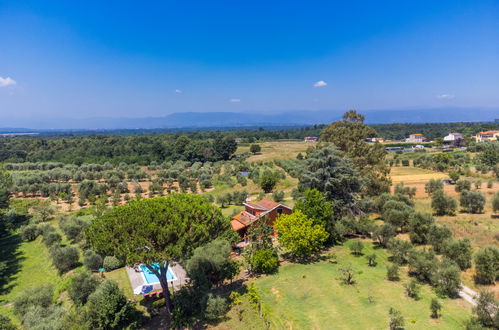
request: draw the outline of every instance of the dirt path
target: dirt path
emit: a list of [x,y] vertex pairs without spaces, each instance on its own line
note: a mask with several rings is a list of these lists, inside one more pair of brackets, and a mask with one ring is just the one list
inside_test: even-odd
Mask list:
[[6,308],[14,305],[14,303],[10,302],[12,303],[8,303],[4,305],[0,306],[0,308]]
[[459,296],[474,306],[478,305],[477,304],[475,300],[478,295],[479,294],[475,291],[466,286],[462,285],[462,287],[460,291],[459,292]]

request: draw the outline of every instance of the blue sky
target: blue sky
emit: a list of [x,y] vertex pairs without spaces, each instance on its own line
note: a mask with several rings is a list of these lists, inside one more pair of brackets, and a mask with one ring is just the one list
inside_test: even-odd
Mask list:
[[493,1],[255,1],[0,1],[0,117],[13,116],[117,117],[156,116],[185,111],[241,111],[274,112],[286,110],[395,109],[460,106],[499,107],[499,1]]

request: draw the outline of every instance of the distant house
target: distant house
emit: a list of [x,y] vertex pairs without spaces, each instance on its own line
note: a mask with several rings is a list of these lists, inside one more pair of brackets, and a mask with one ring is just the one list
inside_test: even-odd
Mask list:
[[443,138],[444,142],[456,142],[463,139],[463,138],[462,134],[458,133],[449,133],[449,135],[448,135]]
[[492,130],[488,131],[480,132],[475,136],[476,141],[479,142],[490,141],[494,141],[499,139],[499,131],[497,130]]
[[234,140],[237,144],[238,143],[242,142],[242,138],[234,138]]
[[370,142],[374,143],[376,142],[380,142],[380,143],[385,141],[385,139],[381,137],[371,137],[373,138],[369,138],[365,139],[366,142]]
[[233,230],[238,232],[241,237],[244,238],[250,226],[264,218],[271,227],[276,219],[280,214],[292,214],[292,208],[280,203],[278,203],[268,199],[261,199],[263,200],[253,203],[243,203],[245,210],[235,215],[231,221],[231,225]]
[[424,136],[421,134],[412,134],[404,141],[414,143],[421,143],[425,141],[426,140]]
[[316,142],[318,141],[318,137],[305,137],[304,140],[306,142]]

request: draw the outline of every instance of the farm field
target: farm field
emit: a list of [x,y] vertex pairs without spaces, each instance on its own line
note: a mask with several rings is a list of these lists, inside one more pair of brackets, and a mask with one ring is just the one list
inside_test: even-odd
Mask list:
[[[437,320],[430,318],[429,302],[435,295],[431,288],[424,286],[421,293],[421,300],[416,300],[406,297],[403,284],[408,281],[406,274],[402,277],[400,282],[391,282],[386,279],[386,266],[389,258],[383,249],[374,249],[369,241],[365,241],[364,254],[377,253],[377,267],[368,267],[365,256],[353,256],[348,248],[349,241],[343,246],[333,247],[330,251],[337,255],[338,264],[323,260],[306,264],[294,263],[286,263],[281,266],[277,274],[261,277],[251,281],[261,295],[263,304],[268,311],[271,328],[280,329],[382,329],[388,327],[388,311],[390,307],[400,310],[405,319],[405,329],[424,329],[437,327],[441,329],[456,329],[462,327],[470,312],[470,308],[462,299],[440,299],[443,306],[441,318]],[[245,303],[242,323],[234,316],[212,328],[216,329],[255,329],[258,325],[258,317],[248,310],[255,308]],[[356,283],[352,286],[343,284],[339,277],[339,268],[350,264],[357,272],[355,277]]]
[[[250,162],[268,161],[272,161],[275,159],[279,159],[294,158],[300,153],[305,154],[308,148],[316,146],[318,144],[315,142],[293,141],[274,141],[270,142],[257,143],[261,145],[261,152],[257,154],[251,156],[246,160]],[[239,146],[237,150],[237,154],[245,153],[249,153],[250,144],[247,145]]]

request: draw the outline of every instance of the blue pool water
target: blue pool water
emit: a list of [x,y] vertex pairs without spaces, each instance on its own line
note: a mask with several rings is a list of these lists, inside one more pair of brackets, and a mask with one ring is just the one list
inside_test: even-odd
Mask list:
[[[158,283],[159,281],[158,277],[148,269],[145,265],[141,265],[140,267],[147,283],[148,284]],[[168,268],[167,273],[167,280],[169,281],[174,280],[176,279],[173,273],[170,268]],[[159,264],[155,263],[157,264],[153,264],[153,267],[158,268]]]

